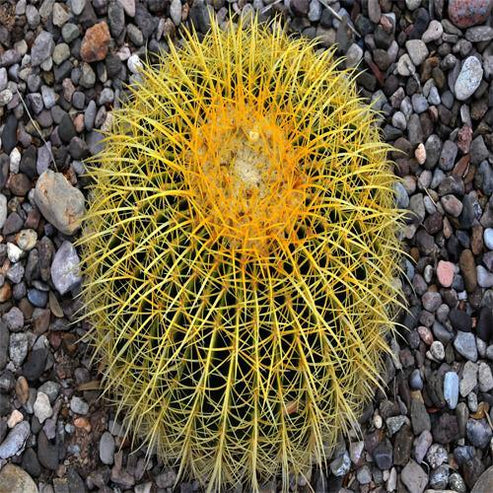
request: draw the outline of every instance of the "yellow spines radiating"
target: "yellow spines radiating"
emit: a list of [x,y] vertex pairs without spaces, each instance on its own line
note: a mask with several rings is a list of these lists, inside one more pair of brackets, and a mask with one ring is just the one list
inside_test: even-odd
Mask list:
[[305,475],[313,463],[322,463],[338,436],[356,425],[361,408],[380,383],[380,374],[399,294],[395,281],[401,252],[396,233],[401,217],[394,207],[393,173],[386,159],[387,149],[375,127],[375,113],[357,97],[353,72],[340,68],[331,50],[316,55],[313,42],[291,39],[279,29],[256,22],[223,31],[215,27],[201,40],[189,33],[182,49],[171,47],[155,66],[145,65],[139,82],[130,88],[131,97],[114,113],[114,125],[105,138],[104,150],[92,160],[88,173],[92,183],[89,209],[81,241],[85,266],[84,298],[92,326],[90,336],[103,369],[106,394],[113,396],[118,415],[151,452],[207,485],[210,493],[241,482],[256,492],[262,482],[278,475],[286,492],[290,474]]

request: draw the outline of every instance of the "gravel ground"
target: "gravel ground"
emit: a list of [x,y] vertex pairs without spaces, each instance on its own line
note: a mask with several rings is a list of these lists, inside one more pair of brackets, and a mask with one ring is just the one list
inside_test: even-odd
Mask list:
[[[247,16],[258,10],[264,19],[281,12],[291,31],[320,39],[321,48],[338,43],[338,54],[347,56],[346,65],[360,67],[360,92],[381,110],[381,125],[385,138],[403,152],[395,152],[396,172],[404,181],[396,187],[399,207],[410,210],[403,236],[414,262],[406,261],[408,281],[404,286],[411,310],[402,322],[408,327],[391,343],[396,357],[388,359],[385,379],[388,384],[386,395],[379,391],[361,420],[364,432],[343,442],[329,464],[330,474],[313,473],[312,485],[316,492],[484,493],[493,492],[493,407],[493,155],[493,29],[490,25],[493,0],[340,0],[237,1],[211,0],[210,4],[163,0],[4,0],[0,2],[0,325],[0,493],[171,492],[177,474],[153,458],[146,464],[142,451],[132,454],[119,425],[97,399],[97,372],[90,364],[90,353],[78,340],[87,327],[72,323],[80,302],[73,300],[79,291],[78,254],[73,245],[84,204],[83,159],[97,151],[100,139],[97,130],[108,128],[126,83],[133,81],[143,55],[166,47],[166,36],[179,36],[180,26],[192,23],[204,33],[209,25],[208,12],[215,10],[221,23],[233,13]],[[195,483],[181,482],[175,490],[184,493],[200,491]],[[293,481],[293,490],[310,491],[310,486]],[[276,484],[266,486],[265,492],[276,492]]]

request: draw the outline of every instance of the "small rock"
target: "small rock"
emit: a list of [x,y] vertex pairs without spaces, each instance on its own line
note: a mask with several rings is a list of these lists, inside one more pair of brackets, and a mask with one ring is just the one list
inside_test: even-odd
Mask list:
[[46,31],[41,31],[36,38],[33,45],[31,52],[31,62],[34,67],[40,65],[52,55],[55,45],[52,34]]
[[483,449],[488,446],[493,435],[493,433],[487,421],[483,419],[479,420],[469,419],[467,423],[466,428],[467,437],[471,444],[479,448]]
[[112,465],[114,460],[115,442],[113,436],[106,430],[101,437],[99,444],[99,455],[101,460],[103,464]]
[[48,396],[42,392],[38,392],[37,395],[36,400],[33,407],[35,416],[36,416],[41,424],[45,422],[44,421],[52,416],[53,412]]
[[391,442],[387,439],[385,439],[379,443],[375,449],[372,454],[373,458],[379,469],[383,470],[387,470],[391,468],[393,463],[393,450]]
[[430,348],[430,352],[431,354],[436,360],[441,361],[445,359],[445,349],[442,342],[438,341],[434,341],[431,346]]
[[422,64],[426,58],[428,56],[429,52],[425,44],[422,40],[418,39],[415,39],[406,41],[406,48],[408,52],[410,58],[412,62],[416,67]]
[[461,396],[466,397],[469,393],[473,391],[477,384],[478,369],[478,365],[468,360],[463,367],[462,376],[460,383],[460,392]]
[[453,372],[446,372],[444,379],[444,397],[450,409],[455,409],[458,403],[459,391],[459,379],[457,373]]
[[455,270],[455,265],[451,262],[440,260],[437,266],[437,271],[436,269],[438,281],[443,287],[447,288],[451,286],[453,281]]
[[330,463],[330,469],[333,475],[337,477],[341,477],[346,475],[349,471],[351,466],[351,461],[349,456],[347,452],[345,452]]
[[428,27],[422,36],[422,40],[424,43],[428,43],[439,40],[443,33],[443,27],[441,23],[437,20],[433,19],[429,24]]
[[80,260],[74,246],[69,241],[64,241],[55,254],[51,268],[51,276],[53,283],[60,294],[62,295],[68,292],[76,286],[81,281],[81,277],[79,273],[79,264]]
[[448,15],[450,20],[459,28],[466,28],[477,24],[481,24],[486,21],[492,9],[492,0],[450,0],[448,3]]
[[414,446],[414,457],[419,465],[423,460],[433,442],[433,438],[429,430],[425,430],[415,439]]
[[467,359],[473,362],[477,362],[478,355],[475,337],[473,333],[467,332],[458,331],[453,343],[454,347],[458,353]]
[[19,467],[8,462],[0,471],[0,493],[38,493],[38,489],[35,483],[29,474]]
[[28,421],[22,421],[16,425],[9,433],[4,441],[0,445],[0,459],[6,459],[11,457],[19,453],[23,448],[30,434],[30,427]]
[[475,56],[469,56],[464,62],[457,78],[454,88],[454,92],[458,100],[463,101],[471,97],[480,85],[483,75],[483,69],[480,61]]
[[56,173],[48,169],[38,179],[34,192],[34,199],[43,216],[64,234],[71,235],[80,228],[80,223],[85,210],[84,201],[84,197],[81,191],[71,185],[65,177],[60,173]]
[[476,266],[477,281],[478,285],[483,288],[489,288],[493,287],[493,273],[488,271],[486,268],[481,265]]
[[482,361],[479,365],[478,377],[479,383],[479,390],[486,393],[493,389],[493,377],[491,369],[489,364]]
[[108,48],[111,38],[107,23],[105,21],[101,21],[88,29],[87,30],[82,41],[80,52],[81,56],[84,61],[89,63],[102,60],[105,58],[108,52]]
[[401,479],[403,483],[407,488],[410,493],[423,493],[428,483],[428,476],[420,466],[414,461],[411,459],[401,472]]
[[73,396],[70,402],[70,408],[73,412],[77,414],[86,415],[89,411],[89,405],[84,401],[80,398],[76,396]]

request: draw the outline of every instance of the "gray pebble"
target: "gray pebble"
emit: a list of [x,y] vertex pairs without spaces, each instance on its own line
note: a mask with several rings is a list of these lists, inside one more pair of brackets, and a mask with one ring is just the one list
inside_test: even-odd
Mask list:
[[112,465],[114,460],[115,442],[113,436],[106,430],[101,437],[99,444],[99,455],[102,462],[107,465]]
[[86,415],[89,411],[89,406],[85,401],[80,398],[74,395],[71,399],[70,404],[70,408],[74,413],[82,415]]
[[30,427],[28,421],[22,421],[15,426],[9,433],[4,441],[0,445],[0,459],[6,459],[11,457],[19,453],[23,448],[30,434]]
[[16,367],[20,367],[24,361],[27,355],[28,351],[28,337],[27,333],[22,332],[20,333],[14,333],[10,335],[9,355],[11,360]]
[[31,62],[34,67],[40,65],[52,55],[55,46],[52,34],[46,31],[41,31],[36,38],[33,45],[31,52]]
[[476,343],[475,336],[470,332],[457,331],[457,334],[454,340],[453,345],[457,352],[465,358],[473,362],[477,362],[478,355]]
[[464,61],[454,86],[454,92],[457,99],[461,101],[464,101],[473,95],[479,86],[483,76],[483,69],[480,61],[475,56],[470,56]]
[[493,287],[493,273],[488,271],[486,268],[479,264],[476,268],[477,274],[477,281],[479,286],[483,288],[489,288]]
[[466,428],[467,437],[470,443],[476,447],[483,449],[487,447],[493,435],[493,433],[488,423],[485,419],[477,420],[473,419],[469,419],[467,423]]

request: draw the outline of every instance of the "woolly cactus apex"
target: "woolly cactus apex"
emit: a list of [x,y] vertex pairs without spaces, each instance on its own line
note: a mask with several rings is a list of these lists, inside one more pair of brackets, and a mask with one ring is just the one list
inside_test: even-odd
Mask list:
[[191,33],[180,51],[171,46],[156,66],[144,66],[141,81],[131,88],[131,99],[114,112],[114,126],[89,172],[94,183],[82,241],[85,261],[85,298],[93,328],[90,334],[102,362],[106,392],[113,395],[118,414],[151,451],[207,485],[209,492],[242,482],[255,492],[262,482],[280,474],[284,491],[288,490],[290,473],[306,475],[313,463],[321,464],[340,433],[356,426],[362,407],[380,383],[380,373],[399,293],[394,280],[401,249],[395,235],[400,219],[393,205],[393,175],[370,108],[357,99],[353,72],[339,69],[331,51],[315,55],[313,42],[289,39],[282,31],[254,23],[222,31],[216,27],[201,41]]

